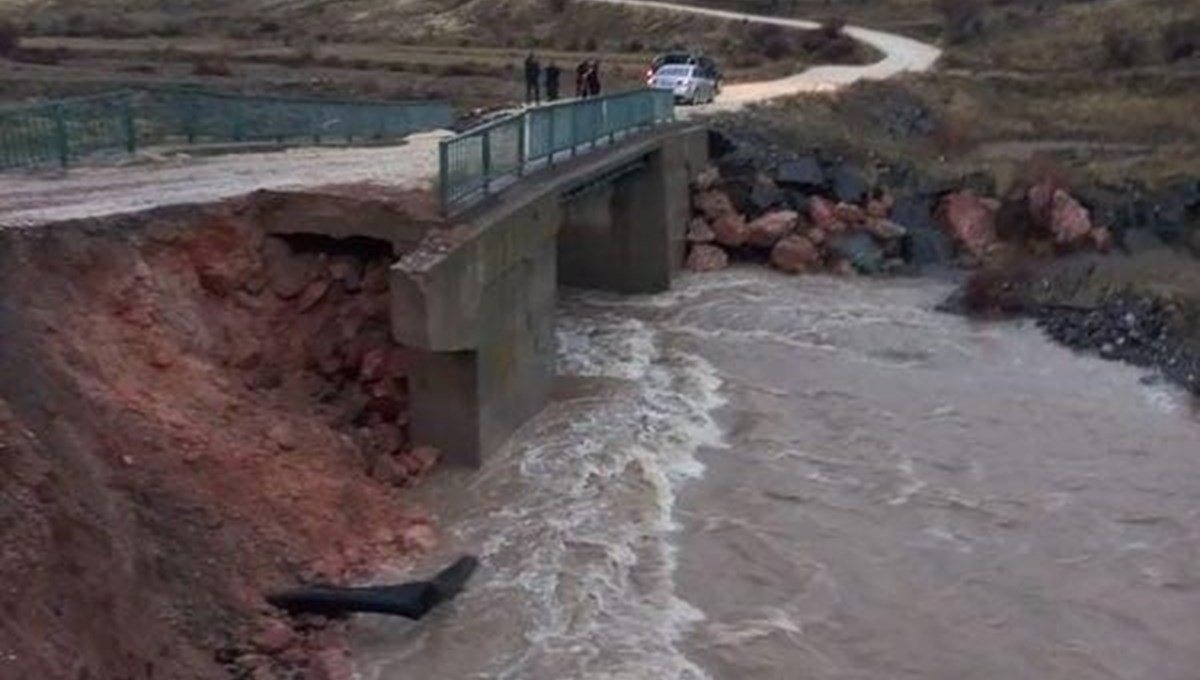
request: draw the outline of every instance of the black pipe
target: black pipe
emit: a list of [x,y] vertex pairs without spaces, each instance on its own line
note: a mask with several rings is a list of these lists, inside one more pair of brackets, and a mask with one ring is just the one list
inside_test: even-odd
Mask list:
[[396,615],[418,621],[437,605],[453,598],[461,591],[478,566],[478,560],[472,556],[463,556],[429,580],[401,584],[393,586],[343,587],[319,585],[269,593],[266,597],[267,602],[294,615],[309,613],[333,617],[353,613],[372,613]]

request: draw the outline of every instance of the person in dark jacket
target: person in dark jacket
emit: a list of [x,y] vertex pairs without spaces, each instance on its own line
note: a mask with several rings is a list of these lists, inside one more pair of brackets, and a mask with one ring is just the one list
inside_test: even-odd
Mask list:
[[587,79],[590,66],[589,61],[585,60],[579,63],[576,68],[576,98],[584,98],[588,96]]
[[545,91],[547,101],[551,102],[556,101],[559,97],[560,82],[561,70],[552,62],[545,67]]
[[586,85],[588,96],[595,97],[600,95],[601,91],[601,84],[599,70],[599,61],[593,58],[590,62],[586,80]]
[[541,67],[534,54],[530,52],[525,60],[526,104],[536,104],[540,102],[540,93]]

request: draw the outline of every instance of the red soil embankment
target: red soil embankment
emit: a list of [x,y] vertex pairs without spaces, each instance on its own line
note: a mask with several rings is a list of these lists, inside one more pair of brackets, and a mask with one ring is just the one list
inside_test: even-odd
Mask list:
[[244,202],[202,208],[174,208],[140,216],[0,232],[0,646],[0,677],[45,679],[322,678],[349,677],[337,627],[314,621],[297,630],[281,624],[262,603],[262,590],[314,579],[344,579],[428,546],[435,538],[427,516],[402,502],[398,489],[428,471],[434,457],[406,442],[405,352],[388,337],[387,268],[393,257],[390,245],[366,239],[280,238],[261,234]]

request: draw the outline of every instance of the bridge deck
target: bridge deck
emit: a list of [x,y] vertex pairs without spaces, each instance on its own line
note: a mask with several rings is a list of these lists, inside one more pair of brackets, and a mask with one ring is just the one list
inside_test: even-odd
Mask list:
[[438,141],[444,133],[430,133],[411,136],[405,145],[367,148],[306,148],[273,153],[258,153],[161,162],[115,168],[78,168],[59,178],[15,175],[0,176],[0,228],[35,227],[66,220],[130,213],[164,206],[213,202],[264,189],[301,189],[331,185],[364,183],[402,189],[431,188],[438,171]]

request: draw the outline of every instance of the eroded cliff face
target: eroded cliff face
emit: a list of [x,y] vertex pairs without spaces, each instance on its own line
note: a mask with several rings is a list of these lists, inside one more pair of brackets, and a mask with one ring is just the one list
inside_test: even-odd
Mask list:
[[390,244],[372,239],[267,235],[255,221],[254,198],[203,208],[175,208],[134,216],[0,232],[0,546],[0,605],[0,677],[121,679],[126,678],[337,677],[349,674],[337,628],[316,622],[297,631],[282,625],[262,606],[262,590],[319,578],[341,580],[428,547],[436,537],[426,515],[404,502],[399,487],[413,483],[433,465],[437,454],[407,440],[406,352],[388,337],[387,268],[396,256]]

